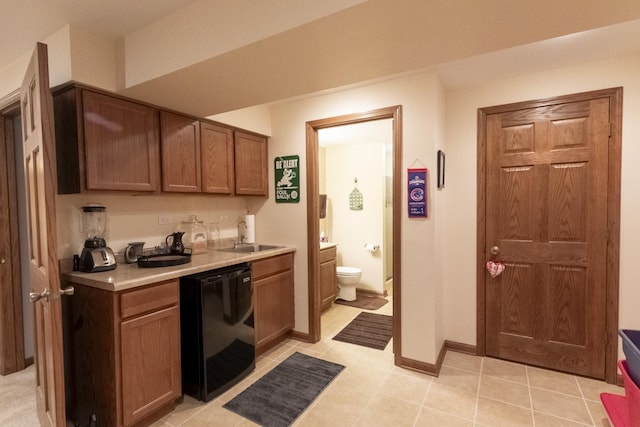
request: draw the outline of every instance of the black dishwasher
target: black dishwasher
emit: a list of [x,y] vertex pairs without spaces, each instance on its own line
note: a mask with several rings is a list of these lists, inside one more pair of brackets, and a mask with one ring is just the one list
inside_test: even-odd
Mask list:
[[208,401],[224,392],[242,379],[255,368],[255,333],[253,315],[251,272],[248,264],[245,263],[183,277],[180,281],[182,386],[182,392],[199,400]]

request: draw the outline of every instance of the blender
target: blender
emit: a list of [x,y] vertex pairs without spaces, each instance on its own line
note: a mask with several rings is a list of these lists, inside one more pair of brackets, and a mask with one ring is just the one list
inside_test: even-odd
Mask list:
[[106,232],[106,207],[96,204],[90,204],[82,207],[82,219],[83,229],[87,238],[85,241],[80,258],[80,263],[79,270],[85,272],[96,272],[112,270],[117,267],[115,256],[111,248],[107,247],[104,239]]

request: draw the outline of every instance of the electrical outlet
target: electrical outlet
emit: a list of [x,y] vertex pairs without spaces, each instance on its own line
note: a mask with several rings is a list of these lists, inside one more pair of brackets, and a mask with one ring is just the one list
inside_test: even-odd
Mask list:
[[173,217],[170,215],[159,215],[158,218],[158,224],[160,225],[164,225],[173,223]]

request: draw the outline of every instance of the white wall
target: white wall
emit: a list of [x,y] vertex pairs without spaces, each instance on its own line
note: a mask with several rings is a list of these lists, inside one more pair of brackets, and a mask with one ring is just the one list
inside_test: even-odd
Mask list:
[[112,41],[105,40],[85,30],[75,27],[70,27],[70,44],[71,78],[72,80],[112,91],[116,91],[116,52],[115,45]]
[[640,312],[637,304],[640,299],[640,264],[636,261],[640,250],[640,226],[638,220],[640,216],[640,198],[637,193],[640,186],[640,169],[636,166],[640,155],[640,74],[640,54],[628,56],[497,81],[447,93],[446,122],[447,155],[446,206],[446,219],[444,249],[444,331],[447,339],[468,344],[476,344],[476,247],[477,115],[477,108],[620,86],[624,87],[623,102],[621,216],[620,281],[620,300],[619,323],[621,328],[640,328]]
[[[93,195],[58,195],[56,201],[58,232],[58,258],[63,259],[70,258],[75,254],[80,254],[86,236],[81,231],[82,212],[81,207],[89,203],[98,203],[106,206],[107,222],[107,244],[115,253],[122,253],[129,242],[145,241],[145,248],[152,248],[163,243],[167,235],[178,230],[185,231],[181,223],[189,218],[189,215],[197,215],[208,228],[212,222],[218,222],[221,238],[237,238],[237,223],[245,218],[248,201],[246,197],[234,197],[203,195],[199,196],[189,195],[160,195],[139,196],[108,194],[95,194]],[[160,225],[158,219],[159,215],[168,215],[173,219],[173,223]],[[257,240],[262,236],[259,227],[256,231]]]
[[249,129],[255,132],[267,135],[271,135],[271,115],[270,108],[265,105],[257,105],[259,106],[250,107],[207,117],[209,119],[245,129]]
[[[48,48],[49,75],[50,85],[53,86],[63,83],[71,79],[70,27],[67,25],[42,41]],[[25,52],[22,56],[0,71],[0,99],[19,89],[22,83],[23,78],[32,55],[33,50]],[[35,43],[33,47],[35,50]]]
[[[337,249],[338,266],[348,266],[362,269],[362,276],[358,288],[381,294],[384,288],[383,261],[383,220],[385,173],[385,143],[371,141],[367,143],[332,145],[325,148],[326,160],[325,171],[326,193],[330,202],[327,214],[327,222],[332,225],[327,230],[330,241],[338,244]],[[348,197],[356,186],[363,196],[363,210],[358,211],[350,210]],[[363,248],[366,242],[381,246],[380,250],[371,253]],[[358,183],[354,185],[354,178],[358,178]]]
[[[417,159],[431,169],[435,167],[436,144],[441,145],[441,131],[436,131],[438,125],[438,110],[443,108],[440,97],[441,86],[436,75],[432,73],[419,73],[346,90],[276,105],[272,109],[272,136],[269,149],[269,157],[298,154],[303,165],[306,165],[305,124],[308,121],[402,104],[404,149],[401,161],[404,170]],[[417,220],[407,220],[406,197],[406,177],[403,177],[402,210],[402,352],[404,357],[426,362],[433,363],[436,357],[435,289],[440,267],[435,261],[435,239],[434,220],[437,210],[431,210],[429,219]],[[295,259],[295,330],[308,333],[308,303],[306,209],[306,171],[301,178],[302,195],[300,204],[275,204],[273,200],[268,200],[259,211],[261,220],[271,224],[264,237],[269,241],[279,241],[295,244],[298,248]],[[431,195],[435,190],[431,180],[428,191]],[[270,181],[274,173],[271,168]]]
[[[84,30],[66,25],[42,41],[47,45],[48,50],[49,74],[50,86],[54,87],[72,80],[109,90],[115,90],[116,83],[116,56],[114,44],[104,40]],[[20,88],[27,67],[33,51],[29,51],[8,66],[0,70],[0,99]]]

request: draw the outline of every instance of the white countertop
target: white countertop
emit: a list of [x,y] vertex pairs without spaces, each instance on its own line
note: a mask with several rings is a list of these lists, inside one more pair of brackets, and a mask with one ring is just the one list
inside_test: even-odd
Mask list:
[[320,250],[326,249],[328,248],[337,246],[337,243],[329,242],[320,242]]
[[253,253],[236,253],[211,250],[206,253],[191,255],[191,262],[177,266],[150,268],[140,268],[135,264],[118,263],[117,268],[113,270],[102,272],[87,273],[74,271],[61,273],[63,280],[115,292],[197,273],[214,269],[252,261],[286,253],[295,252],[296,248],[292,246],[282,246],[277,248]]

